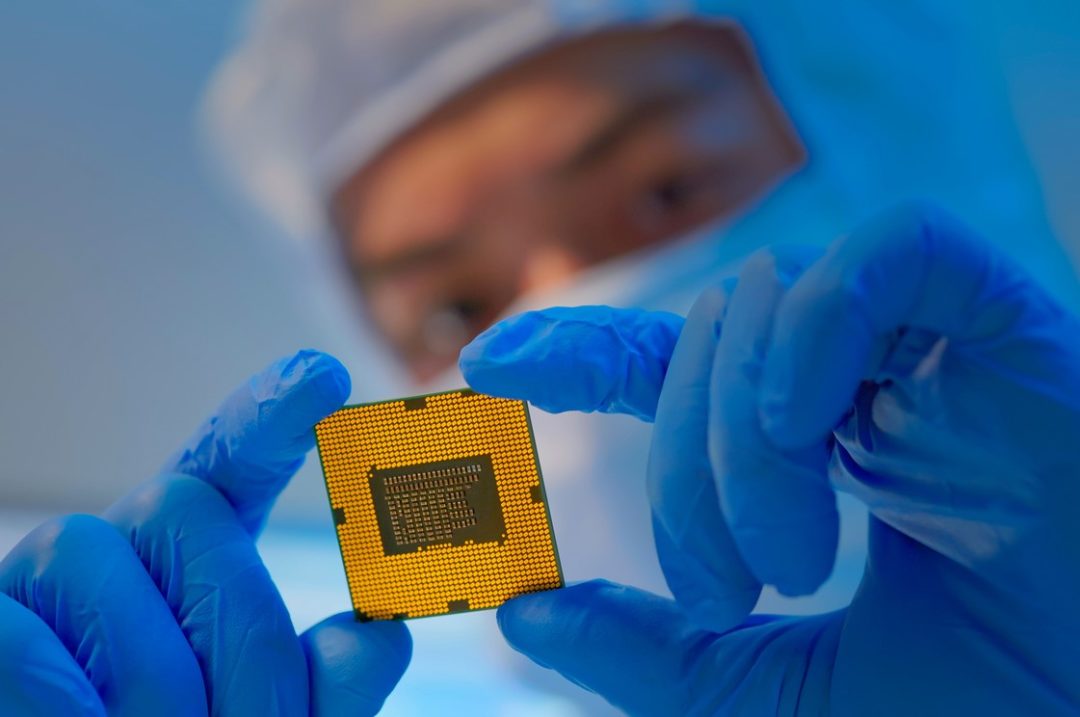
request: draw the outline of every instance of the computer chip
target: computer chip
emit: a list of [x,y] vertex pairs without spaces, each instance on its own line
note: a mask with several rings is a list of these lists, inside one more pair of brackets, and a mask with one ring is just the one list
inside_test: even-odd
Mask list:
[[525,593],[562,587],[563,581],[539,467],[527,404],[464,390],[344,407],[315,426],[318,446],[355,614],[361,620],[400,619],[496,607],[508,599]]

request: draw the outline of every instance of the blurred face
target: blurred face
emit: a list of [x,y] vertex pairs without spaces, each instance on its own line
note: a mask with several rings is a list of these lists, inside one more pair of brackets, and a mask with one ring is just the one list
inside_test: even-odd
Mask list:
[[515,65],[445,104],[345,183],[336,196],[333,209],[345,256],[370,319],[419,380],[430,379],[453,364],[460,348],[524,293],[558,286],[584,268],[633,251],[672,240],[702,224],[735,213],[802,162],[801,146],[758,70],[744,37],[732,27],[678,26],[610,32],[568,43]]

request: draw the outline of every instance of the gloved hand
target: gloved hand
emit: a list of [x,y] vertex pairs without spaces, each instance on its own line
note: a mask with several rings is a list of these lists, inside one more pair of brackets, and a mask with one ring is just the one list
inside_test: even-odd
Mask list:
[[[476,390],[531,400],[543,409],[619,411],[656,419],[647,480],[658,552],[675,601],[599,581],[517,598],[499,609],[499,624],[512,646],[635,715],[1077,715],[1080,706],[1080,324],[1018,269],[959,224],[928,207],[909,207],[880,218],[835,244],[823,257],[797,250],[766,250],[748,261],[736,282],[704,295],[683,323],[672,315],[589,307],[528,313],[494,326],[463,351],[460,365]],[[828,576],[838,539],[834,489],[852,492],[870,508],[869,555],[863,582],[847,610],[808,618],[748,616],[764,582],[788,594],[810,593]]]
[[7,715],[368,715],[376,713],[410,661],[411,644],[407,629],[399,622],[357,624],[351,614],[336,615],[298,636],[253,542],[272,504],[314,444],[313,424],[341,406],[349,394],[349,375],[336,359],[313,352],[303,352],[274,364],[233,393],[159,475],[110,508],[103,519],[77,514],[49,522],[29,534],[0,564],[0,713]]

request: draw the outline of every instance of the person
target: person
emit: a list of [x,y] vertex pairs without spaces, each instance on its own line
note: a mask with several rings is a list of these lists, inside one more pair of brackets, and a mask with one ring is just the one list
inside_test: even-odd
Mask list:
[[[729,270],[757,245],[775,238],[821,243],[881,204],[912,193],[936,198],[955,209],[1060,291],[1068,271],[1044,224],[1038,189],[972,16],[964,4],[812,4],[789,2],[446,2],[418,13],[402,2],[274,2],[257,18],[248,43],[225,68],[213,100],[237,166],[255,190],[298,234],[325,234],[323,248],[358,277],[350,289],[366,300],[367,321],[379,324],[418,378],[433,375],[484,322],[474,317],[509,314],[529,305],[596,302],[684,311],[691,297]],[[573,577],[603,575],[659,590],[666,589],[642,525],[651,515],[645,496],[624,486],[645,461],[646,427],[613,418],[539,416],[540,444],[558,447],[544,456],[567,573]],[[703,90],[703,102],[657,102],[671,121],[635,123],[621,145],[635,170],[639,157],[630,147],[669,143],[680,159],[707,160],[704,173],[696,162],[678,162],[673,183],[663,172],[639,194],[608,178],[636,177],[620,165],[595,181],[575,183],[522,166],[520,155],[550,147],[542,142],[570,108],[618,95],[620,73],[600,71],[631,60],[644,78],[661,69]],[[370,279],[367,232],[358,226],[374,219],[370,191],[403,198],[378,249],[412,246],[395,222],[429,220],[463,177],[492,189],[464,199],[440,229],[486,229],[460,232],[479,260],[464,264],[441,259],[396,285],[402,301],[377,300]],[[530,77],[537,96],[545,74],[562,53],[595,66],[597,83],[571,87],[578,101],[535,104],[506,136],[475,119]],[[723,154],[713,150],[740,117],[765,117],[768,142],[748,142],[752,157],[747,176],[761,192],[723,194]],[[407,161],[407,146],[451,117],[473,131],[443,132],[426,149],[470,148],[465,164]],[[507,273],[478,240],[497,236],[522,239],[510,259],[534,257]],[[605,212],[586,214],[610,205],[635,209],[626,216],[658,231],[628,233]],[[596,245],[541,242],[551,230],[594,228],[573,235]],[[729,95],[710,82],[695,85],[687,68],[734,80]],[[523,177],[492,174],[492,158],[510,160]],[[709,211],[683,212],[686,187]],[[572,81],[584,63],[563,63],[559,82]],[[495,143],[475,156],[465,136]],[[846,562],[861,566],[862,548],[851,543]],[[399,324],[393,310],[407,304],[413,307]],[[572,223],[550,226],[569,208]],[[457,292],[460,288],[483,290],[481,298]],[[765,592],[763,606],[783,604]],[[739,112],[711,111],[730,102]],[[428,172],[436,182],[420,194]]]
[[[463,372],[476,389],[526,399],[547,410],[621,412],[656,421],[647,476],[657,544],[674,600],[598,580],[516,597],[498,609],[499,625],[511,645],[633,715],[823,714],[838,715],[1074,715],[1080,708],[1080,624],[1074,609],[1080,585],[1080,529],[1072,513],[1080,501],[1080,320],[1021,269],[959,222],[931,206],[913,205],[883,214],[827,250],[795,245],[761,250],[737,277],[702,295],[687,316],[602,306],[548,309],[507,319],[481,335],[460,354]],[[350,380],[342,365],[324,354],[305,352],[277,363],[233,394],[156,478],[110,508],[102,519],[72,515],[31,532],[0,564],[0,705],[6,714],[374,714],[411,654],[408,634],[401,622],[354,623],[349,615],[333,617],[298,638],[252,543],[271,503],[312,445],[312,425],[346,400]],[[871,509],[869,566],[848,608],[807,618],[749,615],[765,583],[794,595],[816,590],[836,555],[838,525],[834,488],[855,495]]]
[[[1069,265],[1047,227],[1037,180],[1018,136],[1011,110],[975,5],[925,2],[888,3],[707,0],[457,0],[421,5],[392,0],[266,0],[258,5],[241,44],[224,63],[210,91],[205,114],[216,152],[260,206],[309,247],[327,267],[326,288],[360,308],[356,325],[371,326],[408,370],[409,380],[359,387],[372,399],[457,387],[462,379],[453,363],[460,347],[498,317],[553,304],[611,304],[685,313],[697,295],[774,237],[821,245],[888,204],[908,196],[930,197],[964,217],[1070,301]],[[647,460],[648,428],[629,419],[538,415],[535,424],[566,574],[573,579],[600,575],[659,591],[667,589],[647,536],[637,528],[651,510],[642,492],[625,490],[625,478]],[[792,601],[766,590],[762,607],[803,612],[847,603],[865,558],[862,508],[844,498],[845,532],[835,578],[813,597]]]

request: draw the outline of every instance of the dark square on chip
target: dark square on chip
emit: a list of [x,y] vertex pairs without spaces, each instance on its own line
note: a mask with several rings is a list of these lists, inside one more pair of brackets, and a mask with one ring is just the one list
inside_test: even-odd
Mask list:
[[505,539],[505,530],[491,458],[483,455],[388,469],[371,468],[370,477],[373,500],[384,552],[388,555],[410,553],[437,544],[462,545],[471,542],[500,542]]

